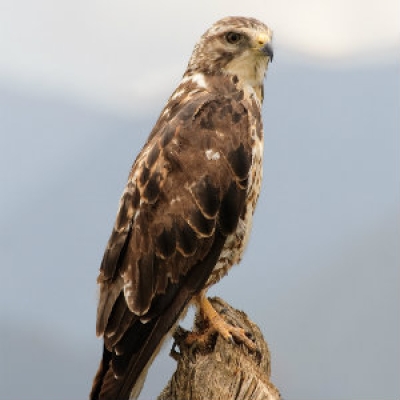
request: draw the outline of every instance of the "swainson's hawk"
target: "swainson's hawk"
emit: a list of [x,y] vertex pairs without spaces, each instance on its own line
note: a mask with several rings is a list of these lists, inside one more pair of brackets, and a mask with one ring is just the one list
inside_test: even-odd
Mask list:
[[134,163],[121,199],[116,221],[104,255],[99,274],[100,296],[97,314],[97,335],[104,337],[103,358],[95,378],[90,396],[92,400],[126,400],[130,396],[137,397],[143,384],[147,369],[167,335],[172,329],[191,301],[198,306],[216,330],[227,339],[235,338],[251,347],[252,343],[246,336],[243,330],[229,326],[215,312],[205,296],[206,289],[226,274],[230,267],[240,261],[250,233],[252,217],[259,194],[262,176],[263,134],[261,115],[264,75],[273,55],[271,44],[272,32],[267,26],[255,19],[239,17],[228,17],[217,22],[204,34],[196,45],[183,78],[162,112],[146,143]]

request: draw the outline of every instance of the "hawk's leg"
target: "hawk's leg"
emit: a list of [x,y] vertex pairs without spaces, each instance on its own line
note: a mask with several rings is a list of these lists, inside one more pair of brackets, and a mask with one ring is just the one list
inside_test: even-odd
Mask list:
[[208,328],[200,333],[193,332],[188,335],[186,339],[186,343],[190,344],[195,342],[199,344],[205,344],[209,342],[210,336],[216,332],[220,334],[224,339],[233,343],[237,342],[242,343],[252,351],[256,351],[256,345],[248,336],[243,328],[236,327],[226,322],[223,318],[214,308],[205,295],[205,290],[198,295],[196,300],[199,305],[200,311],[204,319],[208,320]]

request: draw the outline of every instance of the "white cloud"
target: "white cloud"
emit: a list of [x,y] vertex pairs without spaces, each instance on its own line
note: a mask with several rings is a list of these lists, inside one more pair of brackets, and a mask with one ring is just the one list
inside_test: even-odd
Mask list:
[[396,1],[346,0],[327,1],[315,0],[310,0],[299,2],[289,0],[273,1],[274,7],[271,7],[271,20],[275,23],[275,28],[280,34],[282,43],[291,48],[318,58],[351,58],[356,59],[362,57],[362,62],[367,62],[364,56],[377,57],[391,57],[400,43],[400,2]]
[[60,90],[83,101],[119,109],[148,108],[160,92],[170,92],[182,74],[194,43],[205,29],[216,20],[227,15],[245,15],[257,17],[273,27],[277,49],[287,48],[308,57],[312,61],[338,59],[351,63],[390,62],[397,56],[397,49],[400,44],[400,2],[393,0],[380,1],[374,0],[305,0],[298,2],[293,0],[219,1],[208,0],[200,2],[174,1],[158,3],[156,11],[153,2],[134,2],[126,0],[72,0],[55,2],[51,0],[15,0],[2,6],[0,14],[0,79],[36,90]]

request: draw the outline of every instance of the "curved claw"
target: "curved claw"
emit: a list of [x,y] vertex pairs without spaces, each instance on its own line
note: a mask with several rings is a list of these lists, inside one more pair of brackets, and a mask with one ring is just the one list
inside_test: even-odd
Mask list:
[[209,329],[207,330],[212,330],[213,332],[217,332],[226,340],[233,344],[242,343],[251,351],[256,351],[257,348],[254,340],[251,340],[252,334],[246,331],[242,328],[236,327],[226,322],[221,316],[214,308],[208,299],[203,295],[201,295],[199,301],[200,305],[200,309],[204,317],[208,320],[209,324]]

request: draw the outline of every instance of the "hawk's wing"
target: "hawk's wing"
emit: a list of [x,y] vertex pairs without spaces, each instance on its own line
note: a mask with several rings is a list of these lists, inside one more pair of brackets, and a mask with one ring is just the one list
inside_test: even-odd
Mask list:
[[218,260],[227,236],[235,231],[239,217],[244,209],[249,171],[252,160],[252,143],[248,113],[239,92],[236,98],[199,94],[180,108],[168,122],[158,124],[134,164],[125,190],[122,196],[116,222],[105,252],[98,280],[100,284],[100,296],[97,320],[97,334],[104,336],[104,350],[103,359],[95,379],[91,395],[93,399],[127,399],[132,389],[164,338],[194,294],[202,289]]

